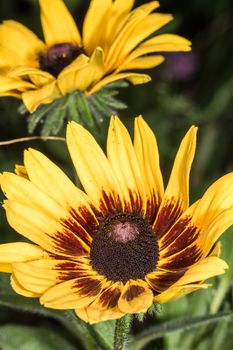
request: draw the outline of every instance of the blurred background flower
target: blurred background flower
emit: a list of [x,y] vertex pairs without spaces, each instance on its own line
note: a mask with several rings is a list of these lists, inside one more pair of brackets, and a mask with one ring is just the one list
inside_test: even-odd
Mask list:
[[[126,2],[121,0],[113,1],[106,1],[92,0],[85,16],[81,32],[78,28],[71,14],[62,0],[54,0],[49,2],[45,0],[39,0],[41,25],[44,41],[40,40],[31,30],[19,22],[13,20],[5,20],[0,26],[0,96],[11,96],[22,99],[26,111],[34,114],[30,118],[29,131],[34,131],[33,125],[43,118],[46,124],[56,125],[46,133],[54,133],[58,132],[67,118],[67,114],[71,114],[70,119],[77,119],[75,109],[85,114],[93,115],[91,119],[95,119],[95,111],[102,110],[97,105],[95,97],[100,95],[95,93],[114,82],[125,79],[136,85],[150,82],[150,76],[142,73],[133,72],[137,70],[153,68],[159,65],[165,60],[161,52],[178,51],[191,51],[191,42],[186,39],[174,34],[152,35],[174,19],[171,14],[151,13],[159,8],[159,1],[151,1],[133,9],[134,0]],[[105,104],[115,107],[113,95],[108,90],[104,99],[102,95],[102,107],[108,98],[108,92],[111,97],[110,103]],[[85,111],[79,105],[86,105]],[[93,111],[89,108],[89,104],[93,107]],[[46,135],[45,130],[41,134]]]
[[[168,177],[179,142],[191,124],[199,125],[198,146],[192,170],[191,192],[193,201],[199,197],[209,185],[219,177],[233,169],[232,148],[233,118],[232,114],[233,68],[232,64],[233,44],[233,5],[231,0],[212,0],[190,2],[161,0],[161,13],[172,13],[176,19],[166,27],[166,32],[176,33],[185,37],[193,42],[193,51],[189,54],[180,54],[174,58],[168,53],[166,63],[149,72],[152,77],[152,82],[137,87],[131,86],[120,93],[120,97],[130,108],[131,118],[128,109],[120,113],[120,117],[129,128],[133,129],[133,117],[141,113],[154,131],[158,140],[164,174]],[[142,329],[165,323],[169,332],[162,338],[153,340],[147,337],[136,349],[159,349],[172,350],[176,349],[199,350],[231,350],[233,340],[232,323],[230,319],[220,321],[215,317],[215,324],[197,326],[183,332],[184,325],[179,328],[177,319],[189,318],[232,309],[232,299],[233,257],[232,249],[233,241],[233,228],[222,237],[222,258],[228,262],[230,269],[225,275],[211,280],[213,288],[198,292],[166,306],[153,317],[147,316],[145,326],[134,321],[134,330],[136,334]],[[64,331],[60,322],[50,320],[59,317],[56,315],[36,316],[27,311],[23,312],[16,312],[18,299],[12,294],[11,302],[2,297],[12,293],[8,287],[7,276],[2,276],[0,285],[1,303],[9,306],[1,307],[0,347],[7,350],[11,341],[11,348],[19,348],[20,342],[37,342],[37,349],[43,348],[46,339],[47,349],[79,349],[75,335],[70,339],[70,331]],[[23,149],[32,146],[43,152],[66,171],[72,179],[77,180],[69,166],[68,154],[65,145],[60,142],[34,142],[0,147],[0,170],[13,170],[16,163],[21,164]],[[0,127],[1,141],[27,135],[27,121],[17,113],[18,101],[12,98],[0,99]],[[13,18],[25,24],[35,32],[39,33],[38,5],[36,0],[9,0],[0,2],[0,15],[2,20]],[[81,25],[90,1],[78,0],[65,0],[66,4],[72,12],[78,24]],[[8,227],[3,209],[1,211],[0,229],[1,235],[1,243],[18,240],[16,234]],[[99,141],[102,145],[106,135],[107,123],[103,123]],[[136,7],[148,1],[137,0]],[[31,306],[27,304],[24,309],[29,311]],[[175,319],[172,325],[166,323]],[[56,345],[51,341],[55,337]],[[111,329],[106,332],[111,336]]]

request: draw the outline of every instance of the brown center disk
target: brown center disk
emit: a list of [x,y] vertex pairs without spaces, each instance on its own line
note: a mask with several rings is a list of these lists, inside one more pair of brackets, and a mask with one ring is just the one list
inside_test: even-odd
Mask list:
[[62,43],[60,44],[56,44],[50,47],[49,47],[47,51],[43,53],[40,53],[38,57],[39,61],[40,69],[41,69],[48,72],[54,76],[57,77],[62,70],[81,54],[85,54],[85,53],[84,49],[77,46],[71,43]]
[[137,216],[124,213],[120,213],[112,216],[104,220],[94,238],[91,247],[90,256],[93,268],[98,272],[103,275],[109,280],[126,282],[130,279],[143,279],[145,275],[155,269],[158,259],[158,243],[150,225],[142,218]]

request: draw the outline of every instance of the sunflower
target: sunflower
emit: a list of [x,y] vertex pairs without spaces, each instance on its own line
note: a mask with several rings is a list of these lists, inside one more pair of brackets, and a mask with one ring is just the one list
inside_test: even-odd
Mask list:
[[163,55],[153,53],[169,51],[190,51],[190,42],[180,36],[169,34],[164,34],[148,38],[153,33],[172,20],[172,15],[151,12],[160,6],[157,1],[152,1],[133,10],[134,0],[92,0],[85,18],[81,35],[71,15],[62,0],[39,0],[41,12],[41,21],[45,42],[41,41],[34,33],[18,22],[11,20],[5,21],[0,27],[0,96],[10,95],[22,99],[27,109],[32,113],[41,104],[49,103],[58,98],[76,90],[83,91],[87,94],[92,94],[111,82],[122,79],[127,79],[134,84],[146,83],[151,79],[148,75],[131,72],[131,70],[152,68],[160,64],[164,59]]
[[27,297],[38,297],[45,307],[60,309],[73,309],[80,318],[90,323],[119,318],[128,313],[146,312],[153,302],[164,303],[178,298],[201,288],[207,288],[208,284],[204,283],[205,279],[224,273],[228,265],[219,258],[220,246],[214,244],[220,235],[233,223],[233,173],[229,173],[218,180],[207,190],[202,198],[189,207],[188,198],[188,186],[190,169],[195,150],[196,128],[192,126],[185,136],[177,153],[169,181],[165,191],[159,165],[159,158],[155,136],[141,116],[135,119],[134,145],[125,127],[117,117],[112,117],[108,135],[106,156],[90,133],[77,123],[71,122],[67,129],[67,142],[69,151],[78,175],[85,192],[77,188],[56,165],[41,153],[33,149],[25,150],[24,167],[17,168],[17,174],[4,172],[0,179],[2,188],[7,197],[4,206],[9,224],[22,235],[35,243],[7,243],[0,246],[0,271],[12,273],[11,280],[13,290]]

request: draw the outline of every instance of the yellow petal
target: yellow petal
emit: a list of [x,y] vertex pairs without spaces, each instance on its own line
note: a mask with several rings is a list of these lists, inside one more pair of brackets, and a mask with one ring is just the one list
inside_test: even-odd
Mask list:
[[1,263],[0,261],[0,272],[9,273],[13,272],[12,271],[12,264],[10,263]]
[[20,286],[29,292],[34,293],[40,295],[53,286],[62,282],[72,279],[76,277],[83,277],[90,276],[93,272],[90,265],[89,265],[82,259],[78,259],[75,261],[56,259],[52,259],[51,257],[47,257],[39,260],[35,260],[24,263],[13,263],[13,274],[14,278]]
[[37,246],[32,244],[19,242],[20,243],[11,243],[1,244],[0,247],[0,271],[3,272],[11,273],[12,271],[12,263],[14,262],[27,261],[32,259],[36,259],[45,256],[46,254],[41,248]]
[[[41,258],[45,256],[46,256],[46,254],[43,249],[42,249],[38,246],[28,243],[18,242],[16,243],[11,243],[1,244],[0,247],[0,271],[3,272],[11,272],[12,268],[12,263],[17,262],[23,262]],[[2,271],[2,266],[3,268],[6,263],[5,268],[8,268],[8,271]]]
[[151,206],[151,209],[155,215],[155,213],[158,208],[162,198],[164,191],[163,181],[159,163],[159,154],[156,139],[152,131],[148,126],[141,116],[135,119],[134,144],[134,148],[142,176],[144,181],[146,185],[145,188],[147,192],[146,195]]
[[24,160],[25,165],[30,181],[33,183],[44,192],[65,209],[67,210],[72,209],[78,212],[81,208],[83,212],[87,211],[89,214],[89,220],[94,219],[93,213],[87,201],[87,196],[73,184],[71,180],[65,175],[63,171],[52,162],[44,155],[40,152],[33,149],[29,149],[28,151],[25,151]]
[[58,76],[57,81],[57,83],[62,94],[64,95],[68,92],[73,91],[77,89],[76,85],[79,83],[77,76],[80,70],[82,70],[86,67],[87,67],[89,62],[89,58],[85,55],[82,54],[76,58],[71,64],[64,68]]
[[119,180],[123,193],[124,198],[128,205],[131,210],[139,210],[144,209],[144,213],[146,210],[146,196],[145,187],[143,179],[143,174],[141,172],[135,152],[132,143],[130,136],[127,130],[122,123],[118,117],[112,117],[111,120],[108,133],[107,146],[107,154],[109,161],[117,179]]
[[86,306],[90,304],[99,294],[104,286],[105,282],[104,278],[100,276],[88,276],[84,277],[78,278],[61,283],[49,289],[40,299],[41,304],[47,307],[58,309],[66,309],[81,308]]
[[164,194],[162,202],[154,225],[154,229],[159,240],[164,234],[166,234],[181,214],[188,208],[189,202],[189,179],[190,171],[192,163],[194,157],[196,142],[196,136],[197,128],[191,127],[187,133],[182,141],[179,149],[176,156],[168,184]]
[[188,284],[199,282],[218,275],[225,273],[225,270],[228,269],[228,264],[227,266],[226,262],[219,258],[214,256],[210,256],[200,261],[194,265],[190,267],[187,271],[173,286],[182,286]]
[[[1,186],[8,199],[24,205],[31,209],[33,209],[47,216],[48,218],[64,224],[64,230],[70,229],[73,233],[69,232],[69,237],[72,238],[73,234],[77,234],[76,241],[80,239],[85,241],[88,246],[86,248],[89,252],[89,245],[92,240],[90,236],[84,227],[87,225],[89,227],[93,227],[93,219],[95,224],[95,219],[91,217],[91,213],[87,212],[87,208],[82,208],[83,212],[78,212],[71,208],[65,208],[66,204],[57,202],[46,193],[45,193],[29,180],[11,173],[3,173],[1,182]],[[85,214],[87,223],[85,223]]]
[[[114,194],[120,196],[120,187],[118,182],[104,153],[91,134],[79,124],[72,122],[67,126],[67,145],[76,170],[82,184],[86,192],[93,202],[94,205],[98,207],[102,204],[108,206],[105,202],[104,193],[108,196],[113,196],[113,202],[114,200]],[[120,203],[115,202],[116,208]]]
[[52,270],[49,265],[49,261],[41,259],[42,260],[37,260],[24,263],[13,263],[13,274],[18,283],[22,286],[27,290],[34,293],[40,294],[44,293],[47,289],[55,285],[59,279],[58,277],[58,273],[56,270]]
[[55,44],[62,43],[73,43],[81,46],[81,39],[80,34],[76,25],[70,13],[62,0],[49,0],[51,1],[43,0],[39,0],[41,11],[41,19],[43,31],[46,43],[50,46]]
[[7,96],[14,97],[20,99],[21,99],[21,92],[9,91],[5,92],[1,92],[0,95],[0,96],[4,97],[2,96]]
[[93,324],[109,320],[113,320],[118,319],[124,316],[126,314],[120,311],[114,311],[110,309],[103,310],[96,308],[94,308],[91,303],[91,305],[84,308],[79,308],[75,309],[75,312],[79,318],[80,318],[84,321],[90,324]]
[[84,20],[83,29],[83,40],[85,49],[90,53],[94,51],[94,50],[99,44],[102,33],[104,30],[103,26],[105,26],[106,20],[112,5],[112,0],[92,0]]
[[75,257],[89,254],[89,246],[80,239],[75,230],[70,229],[61,222],[53,219],[42,212],[31,208],[29,206],[10,200],[4,201],[4,206],[9,224],[19,233],[48,251],[62,256]]
[[102,31],[100,33],[98,45],[102,47],[106,53],[106,55],[116,37],[120,32],[121,31],[129,16],[129,12],[132,8],[134,4],[134,0],[115,0],[112,4],[111,8],[110,9],[106,14],[106,19],[107,20],[103,19],[104,28],[102,27]]
[[213,250],[212,250],[210,255],[208,256],[214,256],[219,257],[221,252],[222,247],[221,242],[218,242],[215,246]]
[[75,310],[76,314],[82,319],[86,322],[93,324],[99,322],[105,321],[106,320],[117,319],[125,315],[121,312],[117,304],[120,296],[123,285],[120,281],[112,284],[101,292],[101,293],[95,300],[95,301],[88,306],[84,308],[79,308]]
[[125,285],[122,291],[122,293],[120,298],[118,302],[119,309],[123,312],[126,313],[135,313],[146,312],[151,305],[153,301],[153,294],[151,290],[147,284],[141,280],[129,280]]
[[[146,41],[141,45],[140,45],[138,49],[141,50],[144,48],[152,46],[154,47],[153,51],[149,51],[151,52],[155,52],[174,51],[190,51],[191,49],[191,42],[185,38],[182,37],[178,35],[172,34],[162,34],[154,37]],[[142,53],[145,54],[146,52]]]
[[135,85],[142,84],[149,82],[151,79],[149,75],[144,74],[140,74],[128,72],[126,73],[112,74],[107,76],[94,85],[87,93],[87,95],[93,94],[95,92],[99,90],[103,87],[115,81],[119,80],[126,79]]
[[[26,179],[28,179],[28,176],[25,166],[19,165],[16,164],[15,167],[15,171],[16,175],[20,176]],[[1,186],[1,182],[0,184]]]
[[123,71],[123,70],[142,69],[147,69],[152,68],[159,65],[164,61],[164,57],[163,56],[155,55],[153,56],[147,56],[134,59],[131,61],[127,63],[124,62],[117,70],[117,72]]
[[191,42],[184,38],[177,35],[171,34],[163,34],[154,37],[146,41],[139,45],[136,49],[129,53],[123,62],[117,69],[117,71],[120,71],[131,62],[138,58],[138,57],[152,53],[158,52],[175,51],[189,51],[191,50],[190,46]]
[[29,180],[12,173],[8,173],[4,172],[2,176],[1,186],[4,193],[8,199],[9,199],[28,206],[36,210],[40,211],[44,213],[50,217],[55,219],[59,219],[67,216],[68,212],[60,205],[50,197],[31,182]]
[[24,64],[24,63],[23,59],[18,56],[15,52],[5,47],[1,46],[0,47],[0,65],[1,69],[8,68],[8,69],[12,67],[18,66]]
[[151,287],[157,292],[163,292],[171,288],[171,289],[191,284],[199,284],[203,281],[209,278],[225,273],[225,271],[228,267],[224,261],[213,255],[199,261],[195,264],[189,267],[185,270],[163,271],[157,271],[150,273],[146,276],[146,280]]
[[199,244],[202,250],[204,255],[207,255],[210,250],[216,241],[220,236],[227,228],[233,224],[233,173],[230,173],[218,179],[214,184],[212,184],[199,201],[192,215],[192,220],[193,224],[197,226],[201,230]]
[[25,78],[26,81],[29,80],[34,84],[37,86],[42,86],[49,83],[49,82],[54,81],[54,77],[50,74],[49,73],[36,68],[29,67],[25,66],[16,67],[10,70],[8,74],[8,77],[15,78]]
[[196,291],[200,289],[204,289],[209,287],[209,285],[207,284],[191,284],[187,285],[178,287],[170,288],[164,292],[161,293],[155,296],[153,300],[154,300],[154,302],[162,304],[165,303],[172,301],[174,301],[188,294]]
[[84,91],[93,85],[93,84],[101,79],[105,72],[103,54],[102,48],[96,48],[91,57],[88,64],[85,57],[80,64],[81,57],[74,61],[71,65],[64,69],[58,77],[58,84],[59,88],[63,95],[67,93],[75,90],[79,90]]
[[0,75],[0,96],[3,93],[11,92],[13,90],[17,90],[21,92],[26,90],[35,88],[33,84],[29,83],[29,82],[18,79],[8,77]]
[[182,141],[179,149],[176,156],[172,170],[168,184],[165,193],[165,198],[175,198],[176,201],[181,203],[183,211],[187,209],[189,204],[189,178],[191,167],[195,152],[196,144],[196,138],[197,128],[192,126]]
[[40,296],[40,294],[29,291],[22,286],[17,280],[13,274],[11,277],[11,285],[15,292],[18,294],[22,295],[26,297],[30,297],[35,298]]
[[162,14],[152,14],[142,19],[135,27],[128,37],[126,37],[124,46],[122,42],[122,48],[117,59],[116,60],[116,66],[118,66],[123,63],[126,57],[127,59],[127,55],[144,40],[150,35],[172,20],[174,18],[170,15]]
[[41,104],[46,104],[50,103],[54,100],[60,96],[60,94],[56,86],[56,80],[55,80],[45,85],[38,89],[25,92],[22,94],[22,98],[23,102],[26,107],[31,113],[35,111]]
[[132,34],[134,30],[140,23],[145,18],[147,18],[148,14],[158,7],[159,5],[157,1],[154,1],[147,4],[145,4],[134,10],[130,15],[122,29],[119,33],[111,46],[108,53],[106,57],[106,63],[108,70],[112,70],[115,66],[115,68],[121,63],[126,53],[132,51],[131,44],[133,40]]
[[18,22],[11,20],[9,20],[4,22],[4,23],[0,25],[0,41],[2,46],[10,50],[22,59],[25,65],[29,65],[33,67],[37,67],[38,65],[37,56],[40,52],[45,50],[45,45],[42,41],[38,39],[36,35],[24,26]]

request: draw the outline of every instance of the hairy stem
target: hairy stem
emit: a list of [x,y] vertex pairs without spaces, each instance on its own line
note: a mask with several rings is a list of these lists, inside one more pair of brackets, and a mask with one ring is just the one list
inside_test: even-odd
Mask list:
[[128,339],[128,332],[129,334],[132,319],[132,315],[127,315],[121,318],[116,321],[115,331],[114,338],[114,343],[113,350],[125,350]]

